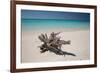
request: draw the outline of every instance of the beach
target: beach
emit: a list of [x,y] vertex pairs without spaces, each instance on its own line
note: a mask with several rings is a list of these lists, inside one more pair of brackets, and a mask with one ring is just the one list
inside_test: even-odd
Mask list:
[[[67,61],[82,60],[88,60],[90,57],[90,45],[89,47],[90,41],[89,43],[90,39],[90,33],[89,29],[56,29],[52,30],[54,29],[50,29],[48,30],[36,30],[26,31],[22,31],[21,48],[21,62],[24,63],[29,63],[33,62],[31,63],[40,62],[48,62],[63,61]],[[37,46],[39,46],[43,43],[38,39],[38,37],[42,32],[43,34],[47,33],[47,35],[50,35],[51,32],[62,32],[57,36],[60,36],[62,40],[66,40],[64,41],[70,40],[71,42],[71,44],[69,45],[64,45],[62,46],[62,50],[68,52],[75,54],[77,56],[72,56],[68,55],[64,56],[60,55],[55,55],[57,54],[48,51],[44,53],[40,53],[40,48]]]

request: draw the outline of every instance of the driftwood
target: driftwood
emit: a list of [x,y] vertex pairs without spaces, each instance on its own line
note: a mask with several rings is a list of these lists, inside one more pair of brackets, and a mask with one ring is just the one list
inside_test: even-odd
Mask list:
[[62,45],[69,44],[72,42],[69,40],[68,41],[60,40],[60,37],[57,37],[58,34],[60,34],[60,32],[56,33],[52,32],[48,38],[47,34],[42,34],[39,36],[38,37],[41,41],[42,42],[44,43],[40,46],[39,46],[41,51],[39,52],[43,53],[47,51],[49,51],[55,53],[57,55],[65,55],[63,56],[67,55],[76,56],[75,54],[64,51],[61,50]]

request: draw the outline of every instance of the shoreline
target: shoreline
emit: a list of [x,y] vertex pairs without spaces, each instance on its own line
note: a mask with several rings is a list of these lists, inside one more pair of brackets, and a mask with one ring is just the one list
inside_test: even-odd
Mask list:
[[78,31],[84,31],[82,30],[86,31],[91,29],[89,28],[62,28],[64,29],[60,28],[58,29],[44,29],[40,30],[42,29],[37,30],[39,29],[34,30],[36,29],[32,29],[24,30],[26,29],[21,30],[23,34],[24,33],[25,33],[29,32],[27,33],[32,32],[30,33],[34,32],[32,33],[37,32],[37,33],[41,32],[39,33],[43,32],[47,33],[52,32],[71,32],[75,31],[73,32]]

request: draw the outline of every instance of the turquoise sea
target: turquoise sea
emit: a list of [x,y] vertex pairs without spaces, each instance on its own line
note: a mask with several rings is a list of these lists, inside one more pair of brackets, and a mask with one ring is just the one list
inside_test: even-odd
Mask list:
[[86,20],[71,20],[57,19],[21,19],[21,25],[22,23],[21,27],[22,25],[22,30],[26,30],[33,29],[35,30],[42,29],[40,30],[45,29],[62,29],[67,28],[65,29],[70,28],[89,28],[90,26],[90,22]]

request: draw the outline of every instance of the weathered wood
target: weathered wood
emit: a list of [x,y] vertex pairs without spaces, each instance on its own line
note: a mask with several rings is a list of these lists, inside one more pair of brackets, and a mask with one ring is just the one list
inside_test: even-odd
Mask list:
[[71,44],[71,41],[70,40],[66,41],[64,40],[60,40],[60,38],[56,36],[59,34],[60,34],[60,32],[56,33],[52,32],[49,37],[49,39],[46,33],[44,34],[42,34],[39,36],[38,37],[41,41],[42,42],[44,43],[40,46],[40,50],[42,50],[39,52],[43,53],[47,51],[49,51],[55,53],[57,55],[65,55],[63,56],[68,55],[77,56],[75,54],[64,51],[61,50],[62,45],[69,44]]

